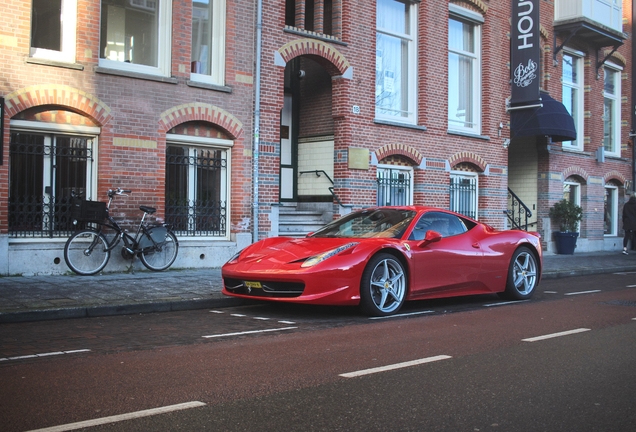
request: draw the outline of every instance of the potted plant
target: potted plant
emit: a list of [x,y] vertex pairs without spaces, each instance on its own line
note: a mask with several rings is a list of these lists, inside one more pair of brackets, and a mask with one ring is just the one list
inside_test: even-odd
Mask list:
[[557,254],[573,254],[576,247],[576,243],[578,235],[577,229],[578,223],[583,219],[583,211],[581,207],[568,200],[564,199],[554,204],[549,213],[550,217],[559,225],[559,231],[554,233]]

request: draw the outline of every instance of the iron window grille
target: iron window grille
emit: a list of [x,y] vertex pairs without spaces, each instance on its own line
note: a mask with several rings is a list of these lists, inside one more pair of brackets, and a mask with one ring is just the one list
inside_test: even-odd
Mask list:
[[412,205],[412,174],[411,170],[383,168],[378,168],[377,173],[377,205],[385,206],[408,205]]
[[69,236],[74,228],[71,216],[71,191],[85,196],[87,188],[93,182],[93,140],[86,137],[41,134],[25,132],[13,132],[11,136],[10,147],[9,186],[9,236],[16,238],[48,238]]
[[226,150],[194,148],[175,145],[168,145],[166,159],[166,211],[165,218],[167,223],[171,224],[176,234],[182,236],[214,236],[225,237],[227,224],[227,203],[226,199],[227,177],[227,163]]

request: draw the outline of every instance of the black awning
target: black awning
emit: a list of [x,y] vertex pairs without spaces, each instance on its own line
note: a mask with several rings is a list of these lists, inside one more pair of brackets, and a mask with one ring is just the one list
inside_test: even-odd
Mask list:
[[576,139],[576,131],[573,118],[562,103],[554,99],[547,94],[542,92],[541,97],[543,106],[539,108],[532,108],[517,110],[511,112],[511,138],[530,136],[549,136],[553,142],[571,141]]

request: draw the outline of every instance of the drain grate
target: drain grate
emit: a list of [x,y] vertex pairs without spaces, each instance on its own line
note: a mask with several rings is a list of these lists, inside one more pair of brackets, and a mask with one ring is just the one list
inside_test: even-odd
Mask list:
[[613,305],[623,306],[627,306],[636,307],[636,301],[620,300],[616,300],[612,301],[606,302],[606,304]]

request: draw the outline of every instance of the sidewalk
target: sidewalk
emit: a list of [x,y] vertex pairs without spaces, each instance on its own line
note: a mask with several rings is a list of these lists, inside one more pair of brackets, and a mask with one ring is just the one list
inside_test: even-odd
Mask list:
[[[184,269],[156,273],[152,272],[121,273],[91,276],[58,276],[0,277],[0,323],[143,313],[224,307],[241,304],[243,300],[227,297],[221,294],[222,284],[220,269]],[[568,255],[549,255],[544,257],[543,279],[606,273],[636,271],[636,252],[626,256],[618,252],[597,252]]]

